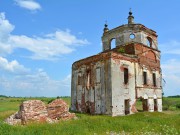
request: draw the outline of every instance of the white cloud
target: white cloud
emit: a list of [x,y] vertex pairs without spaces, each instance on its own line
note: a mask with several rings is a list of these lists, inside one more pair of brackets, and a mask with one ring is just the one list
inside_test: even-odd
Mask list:
[[10,62],[8,62],[8,60],[6,58],[0,57],[0,70],[2,70],[12,73],[19,74],[23,74],[29,72],[30,70],[24,67],[24,66],[20,64],[15,60],[14,60]]
[[171,40],[171,41],[164,43],[163,43],[159,45],[160,49],[162,52],[162,53],[167,54],[173,54],[180,55],[180,41],[175,40]]
[[62,80],[54,80],[49,77],[46,72],[41,69],[42,70],[38,70],[33,73],[34,72],[31,72],[25,75],[17,75],[11,78],[0,76],[0,85],[1,93],[6,95],[15,96],[39,96],[56,97],[57,95],[62,96],[69,96],[70,94],[70,82],[69,75]]
[[165,78],[166,83],[164,87],[164,92],[166,96],[169,95],[175,95],[179,94],[180,96],[180,91],[179,87],[180,81],[180,69],[179,71],[180,63],[180,41],[176,40],[172,40],[165,43],[161,43],[160,42],[159,47],[161,51],[162,57],[161,64],[163,76],[164,80]]
[[8,42],[10,35],[11,32],[13,31],[14,27],[13,25],[9,23],[9,22],[5,17],[5,13],[0,13],[0,55],[10,54],[12,51],[12,47]]
[[5,42],[8,38],[10,35],[9,36],[10,32],[12,32],[14,28],[14,26],[13,25],[9,23],[9,22],[5,17],[5,13],[0,13],[0,40],[1,42]]
[[37,59],[43,59],[50,60],[55,59],[62,54],[67,54],[72,52],[73,50],[74,52],[75,45],[81,45],[88,44],[88,41],[86,40],[82,40],[78,39],[67,30],[65,31],[64,31],[59,30],[54,33],[49,34],[43,37],[39,37],[31,38],[23,35],[21,36],[11,36],[9,39],[11,43],[14,43],[14,48],[22,48],[32,52],[33,54],[34,55],[30,58]]
[[[51,79],[47,73],[43,69],[39,69],[35,70],[27,68],[16,60],[9,61],[5,56],[12,54],[18,49],[24,49],[30,52],[27,57],[34,59],[47,60],[53,60],[58,59],[64,54],[68,54],[75,50],[79,46],[85,45],[90,43],[85,39],[80,39],[73,35],[70,30],[58,30],[53,33],[50,33],[43,36],[29,37],[25,35],[13,35],[12,33],[15,27],[7,20],[4,13],[0,13],[0,73],[1,71],[0,78],[0,90],[1,94],[13,96],[57,96],[57,95],[61,96],[65,96],[70,95],[71,75],[68,76],[61,80],[57,80]],[[23,54],[26,55],[26,53]]]
[[179,71],[180,64],[180,60],[176,59],[170,59],[163,63],[161,67],[162,67],[163,78],[165,79],[166,83],[164,89],[165,96],[166,95],[177,95],[179,94],[180,96],[180,91],[179,87],[180,81],[180,69]]
[[180,61],[176,59],[172,59],[168,60],[162,64],[163,71],[164,69],[167,75],[167,73],[170,74],[180,74],[180,69],[179,71],[180,67],[179,69],[180,65]]
[[67,77],[63,79],[62,82],[63,85],[69,87],[71,86],[71,74],[67,75],[69,76],[65,76]]
[[17,5],[23,8],[33,11],[40,10],[41,9],[41,5],[33,0],[14,0]]
[[0,78],[0,90],[1,94],[13,96],[43,96],[56,97],[57,95],[62,96],[69,96],[70,94],[71,79],[71,75],[66,75],[68,76],[61,80],[55,80],[50,78],[46,72],[42,69],[37,69],[33,71],[27,68],[20,64],[19,63],[18,61],[14,60],[10,62],[5,58],[1,57],[0,58],[0,73],[1,71]]
[[54,60],[59,59],[57,58],[63,54],[67,54],[70,53],[76,49],[74,48],[80,45],[84,45],[90,43],[85,39],[78,39],[75,35],[71,34],[70,30],[63,31],[61,30],[57,30],[57,31],[53,33],[47,34],[41,37],[29,37],[25,35],[12,35],[11,32],[13,31],[14,27],[13,25],[9,23],[9,21],[5,18],[5,14],[1,12],[0,17],[0,26],[0,30],[3,29],[0,32],[0,55],[3,55],[12,53],[14,49],[18,48],[22,48],[32,52],[32,56],[29,57],[33,59],[50,60]]

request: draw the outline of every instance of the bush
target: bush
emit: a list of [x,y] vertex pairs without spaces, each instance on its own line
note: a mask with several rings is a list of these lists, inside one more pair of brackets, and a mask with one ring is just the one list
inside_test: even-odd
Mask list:
[[167,106],[163,106],[163,111],[165,111],[169,109],[169,107]]
[[167,100],[163,100],[163,110],[169,110],[169,108],[172,104],[171,101]]
[[180,104],[176,104],[176,109],[180,109]]
[[119,53],[125,53],[125,49],[122,47],[121,46],[118,50]]
[[50,103],[56,99],[50,99],[47,103],[49,104]]

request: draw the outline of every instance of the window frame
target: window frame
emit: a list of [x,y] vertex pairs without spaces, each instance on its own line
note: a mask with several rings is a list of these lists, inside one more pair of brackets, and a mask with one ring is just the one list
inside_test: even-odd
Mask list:
[[147,85],[147,72],[145,71],[143,71],[143,84],[146,85]]
[[124,84],[128,84],[129,80],[129,74],[128,76],[129,72],[129,71],[127,67],[124,67]]
[[156,77],[156,73],[154,73],[152,74],[153,86],[156,87],[157,86]]
[[[101,83],[101,69],[102,68],[98,67],[96,69],[96,83]],[[99,73],[98,75],[98,71],[99,69]],[[98,79],[99,79],[99,80],[98,81]]]
[[91,80],[92,82],[91,77],[91,70],[87,70],[86,74],[87,72],[86,76],[87,74],[86,78],[87,77],[86,83],[86,87],[89,91],[91,84]]

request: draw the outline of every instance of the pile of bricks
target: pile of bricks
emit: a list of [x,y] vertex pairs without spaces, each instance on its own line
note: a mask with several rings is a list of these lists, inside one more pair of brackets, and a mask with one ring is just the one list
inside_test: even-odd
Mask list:
[[66,102],[61,99],[56,99],[46,106],[42,101],[38,100],[32,100],[24,101],[20,106],[20,110],[6,119],[5,122],[11,125],[15,125],[20,124],[24,125],[29,123],[32,122],[41,122],[54,123],[59,121],[60,120],[67,120],[71,119],[76,118],[75,114],[69,112],[69,108]]
[[49,104],[48,103],[47,109],[48,113],[48,117],[52,119],[58,120],[62,119],[60,120],[66,120],[71,119],[75,117],[75,114],[74,113],[70,113],[69,111],[69,107],[68,107],[66,102],[61,99],[57,99],[53,101]]
[[20,110],[19,113],[21,117],[20,117],[22,121],[23,124],[26,124],[26,122],[31,121],[36,121],[45,122],[48,116],[47,113],[46,106],[42,101],[38,100],[31,100],[23,102],[20,106]]

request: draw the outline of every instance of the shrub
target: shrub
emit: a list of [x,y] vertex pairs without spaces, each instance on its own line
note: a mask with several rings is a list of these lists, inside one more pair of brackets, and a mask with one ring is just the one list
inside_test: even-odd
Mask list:
[[119,53],[125,53],[125,49],[122,47],[121,46],[118,50]]
[[163,110],[165,111],[169,109],[169,107],[167,106],[163,106]]
[[170,105],[171,107],[171,102],[168,100],[163,100],[163,110],[169,110]]
[[54,100],[56,99],[50,99],[47,103],[49,104],[50,103]]
[[176,109],[180,109],[180,104],[176,104]]

